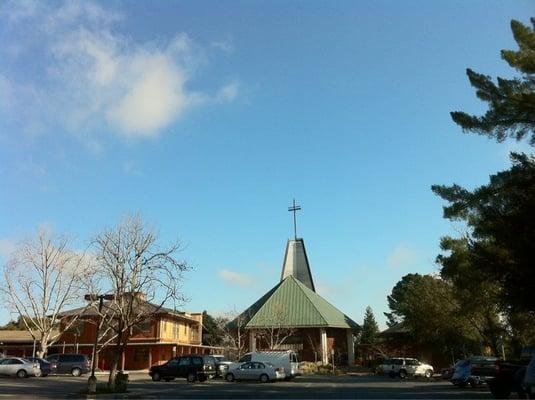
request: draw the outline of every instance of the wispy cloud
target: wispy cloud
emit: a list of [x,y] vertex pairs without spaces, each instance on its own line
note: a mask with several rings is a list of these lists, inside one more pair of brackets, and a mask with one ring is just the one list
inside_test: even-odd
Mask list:
[[386,260],[387,264],[390,268],[401,268],[413,265],[417,261],[419,257],[418,252],[406,244],[404,243],[399,243],[393,250]]
[[[232,102],[238,94],[239,86],[236,82],[217,87],[211,92],[191,89],[193,79],[209,61],[205,50],[194,42],[186,33],[178,32],[171,38],[156,42],[142,43],[117,33],[125,17],[118,11],[106,8],[92,2],[68,1],[58,7],[45,2],[27,0],[5,3],[0,12],[0,21],[5,23],[4,43],[14,42],[10,38],[24,38],[17,42],[18,49],[3,50],[4,68],[0,68],[0,85],[5,93],[0,100],[0,106],[6,114],[21,116],[29,110],[40,110],[24,119],[39,127],[60,123],[72,131],[99,131],[102,127],[127,137],[154,137],[174,122],[180,120],[189,110],[211,103]],[[35,78],[30,79],[25,75],[17,74],[15,66],[35,57],[46,61]],[[223,41],[212,45],[225,50],[228,45]],[[28,34],[26,26],[32,26],[32,34]]]
[[225,53],[230,53],[233,51],[233,47],[230,41],[231,40],[218,40],[211,43],[211,46]]
[[246,274],[233,271],[226,269],[224,269],[219,271],[218,275],[220,279],[227,282],[232,285],[242,287],[249,287],[255,285],[255,280],[250,276]]

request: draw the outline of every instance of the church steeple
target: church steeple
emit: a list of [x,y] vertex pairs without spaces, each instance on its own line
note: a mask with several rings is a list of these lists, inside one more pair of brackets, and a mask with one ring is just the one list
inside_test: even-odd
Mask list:
[[302,209],[298,204],[297,206],[295,199],[293,199],[293,205],[288,208],[288,211],[293,212],[294,239],[290,239],[287,244],[285,254],[281,276],[281,281],[291,275],[300,281],[310,289],[315,292],[315,289],[306,252],[304,242],[302,238],[297,238],[297,233],[296,212]]
[[302,238],[297,238],[288,240],[286,248],[281,277],[281,281],[290,275],[292,275],[310,289],[315,292],[315,289],[306,252],[304,242]]

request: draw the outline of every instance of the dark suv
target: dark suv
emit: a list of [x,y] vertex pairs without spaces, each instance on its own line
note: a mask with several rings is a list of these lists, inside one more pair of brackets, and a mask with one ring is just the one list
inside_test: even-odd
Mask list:
[[47,356],[46,359],[50,364],[52,374],[71,374],[74,376],[79,376],[90,371],[90,361],[87,355],[81,354],[52,354],[54,355]]
[[162,380],[169,381],[177,377],[186,378],[188,382],[194,382],[198,380],[202,382],[214,377],[216,373],[215,365],[215,361],[213,357],[209,355],[184,355],[172,359],[162,365],[156,365],[151,367],[149,373],[153,381],[158,381]]

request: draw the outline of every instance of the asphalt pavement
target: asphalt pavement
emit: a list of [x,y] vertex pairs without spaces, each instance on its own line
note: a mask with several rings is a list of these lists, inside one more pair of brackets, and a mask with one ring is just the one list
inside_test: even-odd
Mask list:
[[[395,379],[379,376],[357,376],[345,375],[339,376],[321,375],[303,376],[288,382],[284,381],[264,384],[256,382],[239,382],[229,383],[222,380],[213,380],[203,383],[187,383],[183,378],[168,382],[152,382],[146,374],[131,373],[128,393],[124,395],[98,395],[98,398],[114,398],[149,399],[165,398],[182,399],[245,399],[249,398],[262,399],[420,399],[491,399],[490,394],[485,386],[478,388],[458,388],[448,382],[420,379]],[[9,398],[47,398],[51,399],[74,398],[87,398],[82,393],[87,383],[87,376],[77,378],[68,376],[50,376],[43,378],[29,378],[25,379],[7,378],[0,378],[0,399]],[[106,376],[98,376],[99,382],[105,382]]]

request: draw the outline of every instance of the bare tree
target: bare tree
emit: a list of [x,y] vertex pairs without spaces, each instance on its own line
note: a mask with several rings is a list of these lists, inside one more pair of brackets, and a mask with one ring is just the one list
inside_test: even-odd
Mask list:
[[38,344],[37,356],[42,357],[47,353],[48,347],[55,343],[61,335],[61,331],[69,329],[83,312],[83,307],[77,313],[69,315],[69,318],[63,318],[62,313],[66,308],[79,303],[85,286],[91,276],[92,269],[90,259],[87,254],[73,251],[68,248],[68,238],[53,235],[41,228],[34,238],[21,242],[14,254],[4,269],[4,282],[0,285],[0,289],[6,301],[11,312],[18,314],[26,329]]
[[270,350],[277,350],[284,344],[287,339],[295,334],[296,329],[287,325],[287,309],[284,304],[277,303],[277,304],[272,305],[273,313],[263,321],[263,328],[255,328],[259,337]]
[[177,260],[176,255],[180,248],[178,242],[162,248],[158,243],[158,236],[147,226],[139,215],[125,217],[113,228],[98,234],[94,240],[101,290],[114,295],[114,300],[106,302],[101,316],[104,326],[108,329],[107,336],[102,336],[113,343],[108,387],[114,389],[118,365],[137,324],[151,321],[165,303],[172,301],[175,307],[186,300],[179,289],[184,274],[189,268],[186,262]]
[[316,364],[318,360],[318,354],[322,352],[321,351],[320,345],[316,339],[317,334],[315,335],[307,331],[306,335],[305,335],[310,346],[314,354],[314,360]]
[[242,313],[237,312],[235,308],[234,310],[227,313],[225,317],[218,320],[222,330],[225,334],[225,342],[236,350],[238,359],[246,352],[248,343],[247,338],[248,332],[246,329],[246,325],[249,321],[251,317],[249,309]]

